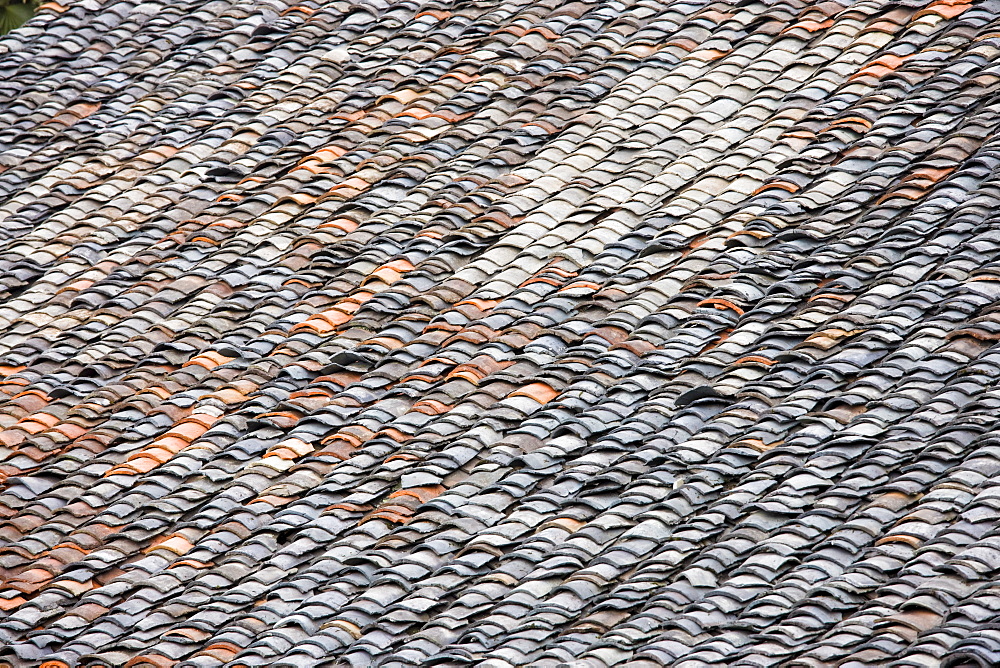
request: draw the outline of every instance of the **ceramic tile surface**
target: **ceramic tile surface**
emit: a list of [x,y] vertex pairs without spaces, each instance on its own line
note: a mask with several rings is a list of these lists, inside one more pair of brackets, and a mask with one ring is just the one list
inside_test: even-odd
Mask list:
[[986,668],[1000,663],[1000,0],[741,0],[401,0],[56,0],[0,42],[0,666],[189,668],[350,666],[809,667]]

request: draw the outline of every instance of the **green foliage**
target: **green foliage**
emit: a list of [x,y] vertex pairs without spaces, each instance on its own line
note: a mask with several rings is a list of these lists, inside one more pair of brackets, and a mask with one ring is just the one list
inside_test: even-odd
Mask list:
[[39,5],[39,0],[30,0],[26,2],[18,2],[10,0],[0,0],[0,34],[6,34],[18,27],[34,15],[35,8]]

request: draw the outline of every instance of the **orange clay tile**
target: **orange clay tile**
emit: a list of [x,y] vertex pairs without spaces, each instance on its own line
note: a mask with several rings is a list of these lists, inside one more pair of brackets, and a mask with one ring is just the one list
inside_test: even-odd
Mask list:
[[398,453],[388,457],[383,461],[386,463],[397,460],[404,461],[421,461],[421,457],[417,455],[410,453]]
[[543,26],[537,26],[528,30],[526,34],[533,33],[537,33],[541,35],[547,39],[553,40],[557,39],[561,36],[547,28]]
[[159,466],[162,462],[151,456],[145,455],[129,461],[128,463],[114,467],[105,472],[103,477],[108,477],[116,475],[138,475],[149,472]]
[[358,227],[358,223],[353,220],[345,218],[341,218],[330,222],[324,223],[318,226],[318,230],[329,229],[336,229],[346,233],[353,232]]
[[462,379],[474,384],[478,384],[485,378],[498,371],[511,365],[510,361],[499,363],[490,358],[480,359],[477,358],[469,363],[457,366],[454,370],[447,374],[446,378],[455,378]]
[[788,32],[797,29],[803,29],[811,33],[828,28],[834,25],[834,19],[829,19],[822,21],[812,20],[810,19],[801,21],[783,30],[782,32]]
[[249,503],[255,503],[259,502],[267,504],[273,507],[279,507],[287,504],[295,500],[293,497],[281,497],[273,495],[263,495],[256,498]]
[[600,289],[602,286],[598,283],[583,281],[577,281],[560,288],[560,292],[571,290],[575,290],[582,289],[595,291]]
[[211,396],[218,399],[224,403],[229,404],[233,404],[240,403],[246,400],[247,398],[243,393],[236,389],[232,388],[224,388],[213,393]]
[[919,548],[923,542],[922,540],[914,536],[903,534],[885,536],[875,541],[875,546],[893,543],[903,543],[913,548]]
[[757,355],[747,355],[736,360],[732,363],[735,365],[754,364],[766,366],[770,366],[776,364],[775,361],[765,357]]
[[467,84],[479,79],[478,75],[471,75],[458,71],[451,71],[441,76],[442,81],[447,78],[454,78],[463,83]]
[[181,367],[196,364],[202,366],[209,370],[233,360],[234,358],[225,356],[215,351],[211,351],[200,354],[186,362]]
[[403,443],[411,439],[412,435],[404,433],[400,430],[393,428],[389,428],[378,431],[378,436],[386,436],[398,443]]
[[330,116],[331,119],[336,119],[348,121],[357,121],[365,117],[365,112],[360,110],[355,112],[345,113],[337,113]]
[[369,521],[380,519],[395,524],[408,524],[412,519],[412,510],[401,506],[386,506],[376,510],[361,518],[358,522],[359,526]]
[[349,512],[365,512],[369,511],[373,508],[368,505],[361,505],[349,503],[336,503],[338,504],[333,504],[327,507],[326,510],[343,510]]
[[668,41],[663,45],[667,47],[672,46],[676,46],[686,51],[691,51],[697,47],[698,43],[692,39],[688,38],[681,38]]
[[414,20],[426,16],[431,16],[439,21],[444,21],[452,16],[452,12],[445,10],[425,10],[417,12],[414,16]]
[[375,279],[379,279],[387,284],[391,284],[398,280],[404,273],[414,269],[414,265],[405,260],[401,259],[383,265],[372,272],[370,276],[365,280]]
[[21,444],[26,440],[26,436],[24,432],[19,430],[9,430],[0,431],[0,443],[9,447],[14,447]]
[[398,490],[390,494],[388,498],[397,498],[403,496],[411,496],[417,498],[421,503],[425,503],[431,499],[437,497],[446,490],[442,485],[432,485],[430,486],[422,486],[403,489]]
[[182,555],[191,550],[195,546],[187,538],[180,534],[176,534],[164,539],[154,541],[144,552],[148,552],[161,549],[166,550],[178,555]]
[[222,663],[229,663],[242,648],[232,643],[214,643],[192,656],[208,656]]
[[406,117],[410,117],[418,119],[423,119],[431,116],[432,112],[428,110],[416,107],[415,107],[404,110],[395,116],[401,118]]
[[185,567],[185,566],[197,569],[207,569],[215,565],[211,562],[205,562],[189,558],[187,559],[182,559],[175,561],[168,566],[168,568],[176,568]]
[[933,2],[924,9],[917,12],[913,17],[917,19],[929,14],[935,14],[946,19],[951,19],[960,15],[972,7],[972,3],[961,1],[963,0],[938,0],[937,2]]
[[880,78],[894,71],[902,65],[910,56],[900,57],[891,55],[887,55],[877,59],[853,75],[852,79],[868,75]]
[[33,434],[54,426],[59,423],[59,417],[48,413],[38,412],[24,418],[19,422],[18,426],[28,432]]
[[343,439],[338,439],[325,444],[321,449],[317,450],[314,454],[315,457],[325,457],[330,456],[342,460],[350,459],[354,454],[358,447],[351,442]]
[[32,568],[21,573],[9,579],[8,583],[21,591],[28,592],[34,591],[39,588],[42,584],[51,580],[54,576],[49,571],[38,568]]
[[99,103],[79,103],[69,107],[66,111],[76,116],[80,119],[86,118],[100,109],[102,105]]
[[342,428],[334,434],[324,439],[321,443],[325,445],[328,442],[333,442],[337,440],[341,440],[346,441],[356,447],[361,445],[374,437],[375,433],[365,427],[358,425],[353,425]]
[[186,443],[189,443],[201,436],[206,432],[209,427],[199,421],[192,420],[184,422],[174,427],[167,433],[167,437],[175,436]]
[[467,304],[471,305],[484,312],[486,312],[495,307],[500,302],[496,300],[487,300],[474,298],[472,299],[467,299],[459,301],[455,305],[456,307]]
[[621,349],[627,350],[640,357],[654,350],[659,349],[653,343],[639,339],[631,339],[612,346],[610,350]]
[[799,186],[793,183],[785,181],[772,181],[761,186],[752,192],[752,195],[756,195],[771,189],[781,189],[793,193],[797,192],[800,188]]
[[525,396],[533,399],[539,403],[543,404],[547,403],[558,396],[559,392],[545,383],[531,383],[511,393],[511,396]]
[[15,596],[13,597],[0,597],[0,610],[8,611],[11,610],[15,610],[28,600],[21,596]]
[[929,183],[936,183],[954,172],[954,168],[937,169],[929,167],[924,167],[909,174],[902,179],[902,182],[917,180],[918,181],[925,181]]
[[594,329],[591,333],[602,338],[610,344],[617,344],[622,342],[629,338],[629,332],[619,327],[607,326]]
[[728,300],[717,298],[703,300],[697,303],[696,307],[711,306],[719,310],[732,310],[740,315],[744,315],[744,310],[730,301]]
[[864,129],[870,129],[873,124],[870,120],[859,116],[849,116],[847,117],[840,118],[831,122],[829,127],[844,126],[859,126]]
[[414,404],[411,410],[415,412],[431,415],[439,415],[451,410],[452,406],[445,404],[440,401],[431,399],[422,400]]
[[271,456],[290,461],[294,460],[299,456],[296,452],[288,448],[283,448],[279,447],[268,452],[267,456]]
[[420,94],[413,90],[406,89],[402,89],[386,96],[384,98],[396,100],[405,104],[407,104],[420,97]]
[[391,336],[380,336],[364,341],[362,345],[375,345],[383,347],[390,350],[395,350],[404,347],[405,343]]

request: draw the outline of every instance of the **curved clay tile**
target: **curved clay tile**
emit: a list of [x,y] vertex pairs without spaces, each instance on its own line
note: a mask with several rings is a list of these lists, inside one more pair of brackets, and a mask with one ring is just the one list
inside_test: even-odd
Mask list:
[[727,3],[506,1],[391,3],[75,0],[43,3],[31,21],[0,39],[0,663],[0,666],[524,666],[1000,666],[997,621],[1000,327],[996,326],[1000,124],[995,97],[1000,8],[997,0]]

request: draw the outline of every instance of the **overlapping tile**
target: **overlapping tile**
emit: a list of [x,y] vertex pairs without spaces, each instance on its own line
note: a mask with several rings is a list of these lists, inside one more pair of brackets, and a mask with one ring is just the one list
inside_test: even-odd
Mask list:
[[30,23],[0,40],[0,366],[0,664],[15,666],[554,666],[573,660],[592,666],[990,666],[1000,661],[996,482],[1000,474],[996,238],[1000,5],[990,0],[717,3],[501,1],[470,2],[75,1],[46,3]]

